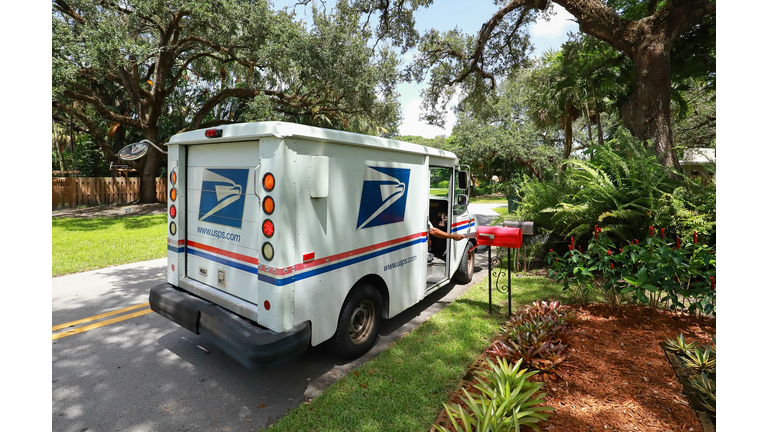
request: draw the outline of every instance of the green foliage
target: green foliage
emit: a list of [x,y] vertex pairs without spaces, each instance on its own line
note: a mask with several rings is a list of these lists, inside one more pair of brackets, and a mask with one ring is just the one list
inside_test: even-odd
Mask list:
[[692,348],[686,351],[682,362],[683,366],[696,373],[709,372],[714,372],[716,365],[716,356],[709,346],[702,349],[694,345]]
[[669,338],[664,342],[662,344],[664,349],[668,351],[672,352],[676,354],[683,354],[687,352],[692,349],[695,344],[694,342],[687,343],[684,336],[681,332],[674,340]]
[[527,72],[523,72],[503,81],[488,102],[488,106],[482,111],[473,111],[471,106],[460,106],[456,125],[453,130],[454,145],[452,149],[463,163],[470,165],[473,173],[484,183],[490,183],[493,176],[497,176],[504,182],[518,183],[527,176],[543,179],[547,170],[551,168],[551,160],[558,157],[554,142],[546,132],[534,126],[527,103],[532,91],[526,84]]
[[645,234],[648,226],[665,226],[670,233],[688,237],[696,230],[703,239],[715,233],[715,185],[703,187],[683,178],[672,177],[667,169],[658,162],[652,150],[647,149],[621,128],[614,139],[606,145],[595,148],[593,161],[571,159],[567,161],[569,168],[555,181],[542,183],[528,180],[522,184],[522,193],[525,197],[520,208],[520,215],[526,219],[534,221],[539,228],[558,237],[575,237],[580,242],[586,241],[594,224],[600,224],[610,236],[618,242],[625,243]]
[[693,242],[683,243],[677,237],[675,241],[665,238],[664,228],[657,237],[654,227],[649,227],[650,233],[642,243],[638,240],[619,248],[599,227],[595,226],[594,235],[589,242],[585,253],[572,237],[568,252],[561,256],[551,248],[546,261],[551,267],[548,275],[563,284],[564,289],[575,288],[584,293],[597,289],[602,291],[614,307],[618,307],[625,295],[630,295],[634,301],[656,308],[663,304],[673,310],[684,310],[690,313],[715,314],[716,308],[715,275],[716,271],[715,248],[698,243],[697,235],[694,231]]
[[497,340],[487,352],[498,357],[521,361],[524,367],[537,371],[544,380],[548,380],[562,376],[569,365],[568,360],[566,340],[575,317],[572,312],[556,301],[548,303],[536,301],[512,315],[502,328],[502,340]]
[[[497,363],[490,362],[491,370],[480,372],[482,379],[475,387],[481,393],[473,395],[463,388],[464,396],[460,399],[467,405],[468,409],[459,404],[443,404],[456,431],[511,431],[520,432],[522,426],[527,426],[536,431],[540,431],[536,423],[546,421],[555,408],[542,406],[546,393],[540,392],[543,383],[528,381],[537,372],[521,369],[522,359],[513,366],[504,358],[497,358]],[[436,429],[444,432],[448,430],[436,425]],[[463,424],[464,428],[459,425],[457,419]]]
[[[162,0],[132,0],[120,3],[95,3],[87,0],[55,1],[52,6],[53,76],[52,80],[53,120],[66,128],[88,135],[109,161],[113,159],[115,151],[126,144],[144,137],[161,144],[182,130],[253,120],[282,120],[378,135],[396,130],[400,114],[396,91],[398,59],[386,44],[368,44],[373,33],[364,24],[363,11],[350,9],[346,2],[340,2],[335,9],[313,9],[313,27],[307,28],[286,11],[275,11],[269,2],[240,0],[174,1],[172,7]],[[138,169],[155,169],[161,162],[157,154],[150,152],[150,157],[135,164]]]
[[52,153],[52,170],[59,170],[61,167],[60,162],[63,164],[64,170],[70,171],[71,170],[79,171],[79,176],[84,177],[103,177],[112,175],[109,169],[109,162],[105,160],[101,149],[87,136],[82,136],[76,142],[74,150],[67,146],[61,154],[61,161],[58,160],[58,156],[54,150]]
[[687,344],[682,333],[675,340],[667,339],[667,341],[662,343],[662,348],[674,354],[680,362],[683,367],[688,371],[688,380],[696,393],[697,398],[707,412],[714,416],[716,415],[716,349],[715,338],[713,337],[712,344],[702,347],[693,342]]
[[707,372],[701,372],[691,380],[691,384],[697,393],[697,397],[704,407],[710,414],[715,415],[716,413],[716,382],[714,378],[711,378]]

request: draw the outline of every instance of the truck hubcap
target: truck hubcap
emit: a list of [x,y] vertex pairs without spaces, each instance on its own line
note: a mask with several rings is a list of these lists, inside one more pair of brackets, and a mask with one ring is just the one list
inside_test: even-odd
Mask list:
[[375,314],[372,302],[365,300],[356,306],[352,314],[350,322],[349,331],[350,340],[354,344],[359,345],[367,341],[370,336],[374,323]]

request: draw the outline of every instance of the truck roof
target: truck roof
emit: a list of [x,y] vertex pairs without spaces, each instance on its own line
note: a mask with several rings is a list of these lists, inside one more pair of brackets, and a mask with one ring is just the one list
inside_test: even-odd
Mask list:
[[328,129],[286,122],[262,122],[242,123],[218,126],[213,129],[222,130],[221,136],[216,138],[209,138],[205,137],[205,131],[212,128],[184,132],[173,136],[167,144],[174,145],[191,145],[250,140],[254,140],[267,137],[284,138],[297,138],[367,147],[384,148],[394,151],[406,153],[429,155],[431,162],[440,162],[452,166],[458,162],[456,155],[451,152],[422,145],[368,135]]

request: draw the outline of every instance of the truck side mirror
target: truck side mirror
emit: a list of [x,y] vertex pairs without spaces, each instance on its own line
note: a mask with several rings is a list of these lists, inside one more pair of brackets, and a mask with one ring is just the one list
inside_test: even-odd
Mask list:
[[456,206],[467,206],[469,202],[467,195],[463,194],[458,194],[456,197]]
[[458,174],[458,188],[464,190],[466,190],[468,181],[467,180],[467,172],[465,171],[459,171]]

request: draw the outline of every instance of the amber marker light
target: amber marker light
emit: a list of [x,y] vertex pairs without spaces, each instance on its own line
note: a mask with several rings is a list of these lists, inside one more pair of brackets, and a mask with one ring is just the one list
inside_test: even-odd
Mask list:
[[273,174],[271,173],[266,173],[263,178],[262,182],[263,186],[266,191],[270,192],[274,189],[275,185],[275,179]]
[[170,181],[172,185],[175,185],[177,180],[177,175],[175,169],[171,171],[170,176]]
[[177,197],[177,190],[174,188],[173,187],[170,191],[170,199],[173,201],[175,201]]
[[263,204],[263,209],[266,214],[270,215],[274,212],[275,208],[275,203],[273,198],[269,196],[268,196],[264,199]]

